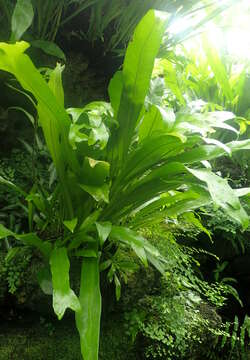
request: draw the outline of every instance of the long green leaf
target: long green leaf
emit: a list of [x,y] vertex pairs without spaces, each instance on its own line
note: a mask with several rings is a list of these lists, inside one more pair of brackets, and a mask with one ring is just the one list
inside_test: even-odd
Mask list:
[[59,72],[57,67],[52,74],[57,73],[50,79],[50,88],[39,72],[35,67],[29,58],[24,52],[30,45],[22,41],[13,45],[0,43],[0,69],[10,72],[15,76],[25,90],[31,92],[38,102],[38,109],[39,121],[43,129],[45,139],[53,160],[56,167],[57,173],[63,187],[63,194],[65,202],[66,215],[69,219],[73,217],[73,210],[70,195],[72,187],[68,182],[67,172],[72,166],[76,172],[78,164],[75,156],[68,142],[68,136],[70,125],[70,118],[64,109],[60,100],[55,95],[52,91],[60,92],[61,83],[58,79],[61,75],[61,69]]
[[42,241],[37,235],[33,233],[21,234],[17,234],[10,230],[5,227],[4,225],[0,224],[0,239],[11,236],[20,241],[24,244],[28,246],[31,246],[36,248],[42,253],[46,260],[48,260],[51,253],[51,245],[52,244],[47,241]]
[[87,257],[83,259],[81,273],[81,283],[79,300],[81,305],[81,310],[76,313],[76,324],[80,336],[81,350],[84,360],[98,360],[99,338],[101,311],[101,296],[99,284],[99,258]]
[[[127,154],[128,150],[139,115],[143,106],[145,97],[148,91],[155,58],[158,52],[168,19],[168,14],[150,10],[141,21],[137,27],[134,34],[133,39],[129,45],[126,54],[122,73],[123,85],[117,119],[119,125],[119,129],[114,135],[111,142],[111,150],[114,161],[122,162]],[[111,98],[116,97],[112,93],[112,88],[110,86],[110,92]],[[116,104],[119,102],[116,99]],[[113,88],[116,89],[116,85]]]
[[11,23],[11,31],[12,29],[11,37],[11,41],[16,41],[20,39],[25,31],[29,28],[32,23],[34,15],[32,4],[31,0],[17,0],[17,2],[12,16]]
[[52,276],[53,292],[53,307],[56,314],[59,320],[62,318],[67,308],[70,308],[74,311],[80,311],[81,307],[78,298],[70,287],[69,280],[69,269],[70,265],[68,257],[66,248],[58,248],[53,250],[50,259],[50,264]]

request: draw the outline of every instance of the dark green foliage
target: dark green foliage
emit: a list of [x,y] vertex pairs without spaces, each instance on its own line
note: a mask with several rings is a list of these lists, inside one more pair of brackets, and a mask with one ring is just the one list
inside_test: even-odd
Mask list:
[[194,269],[199,263],[195,259],[195,255],[188,255],[192,250],[178,245],[169,229],[164,226],[159,229],[154,228],[145,232],[159,249],[163,250],[167,263],[166,276],[161,278],[151,269],[139,272],[130,277],[122,299],[125,315],[126,332],[140,355],[142,359],[199,359],[199,349],[209,347],[217,343],[217,334],[221,333],[221,319],[215,311],[224,304],[226,288],[219,284],[210,285],[201,279]]
[[[248,225],[248,217],[239,200],[239,196],[247,196],[248,190],[233,190],[225,180],[211,171],[206,161],[240,148],[249,149],[249,141],[223,143],[213,139],[211,135],[216,127],[238,132],[226,122],[234,119],[234,114],[226,112],[202,112],[200,108],[193,112],[189,105],[177,112],[168,106],[172,104],[154,86],[154,80],[161,82],[162,73],[153,74],[155,58],[159,52],[160,43],[170,19],[169,15],[151,10],[138,25],[126,53],[123,70],[115,75],[109,86],[110,104],[99,101],[91,103],[82,108],[64,109],[64,94],[61,77],[64,66],[59,64],[51,71],[46,69],[44,78],[24,52],[29,45],[23,41],[13,45],[1,43],[0,64],[2,69],[15,75],[25,91],[32,93],[36,102],[31,101],[35,108],[54,165],[50,166],[48,187],[35,179],[34,185],[26,192],[4,178],[0,179],[2,183],[24,195],[25,210],[28,216],[28,233],[22,234],[14,232],[0,224],[0,236],[8,246],[8,237],[41,250],[47,268],[40,277],[40,283],[53,283],[53,307],[60,320],[66,309],[70,308],[76,312],[76,323],[80,334],[82,354],[85,360],[96,360],[98,356],[99,326],[101,310],[101,299],[99,285],[99,260],[101,269],[107,271],[108,280],[114,282],[118,300],[121,293],[121,280],[128,277],[127,273],[135,269],[133,261],[119,261],[119,252],[133,250],[140,262],[147,266],[151,262],[165,277],[163,283],[164,294],[153,293],[152,302],[142,299],[142,307],[152,306],[152,314],[161,314],[165,308],[173,317],[171,322],[169,316],[163,319],[163,324],[154,323],[154,316],[150,313],[145,316],[154,327],[148,330],[151,339],[159,338],[168,345],[169,356],[174,352],[183,357],[186,350],[183,339],[194,332],[199,342],[204,324],[209,326],[199,313],[198,304],[208,301],[217,306],[222,305],[226,288],[223,284],[209,285],[197,277],[190,266],[192,258],[174,248],[171,267],[168,263],[167,254],[163,256],[138,230],[153,223],[160,224],[166,217],[173,219],[180,214],[210,237],[210,234],[190,211],[213,202],[223,209],[246,229]],[[82,259],[82,275],[79,298],[71,287],[69,279],[70,260],[74,256]],[[26,113],[34,126],[36,135],[37,119]],[[162,336],[162,327],[168,330],[167,337]],[[146,326],[139,330],[147,338]],[[176,83],[174,95],[180,95],[182,89],[176,90]],[[173,288],[166,285],[169,276]],[[186,318],[185,329],[182,318]],[[156,351],[151,349],[149,357]],[[181,259],[175,260],[178,253]],[[190,313],[198,314],[197,318]]]

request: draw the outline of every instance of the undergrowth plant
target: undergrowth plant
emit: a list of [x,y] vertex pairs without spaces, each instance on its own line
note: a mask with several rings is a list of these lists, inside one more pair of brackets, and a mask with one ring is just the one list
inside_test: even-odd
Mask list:
[[[14,44],[0,43],[0,69],[13,74],[24,90],[32,95],[41,128],[56,171],[57,185],[52,191],[34,186],[29,193],[2,177],[0,182],[22,194],[28,205],[29,233],[19,234],[0,224],[0,238],[14,238],[24,244],[38,248],[44,257],[45,265],[39,276],[41,285],[51,279],[53,287],[53,306],[58,318],[62,318],[67,308],[75,311],[76,325],[80,335],[81,349],[84,360],[98,360],[98,352],[101,309],[101,296],[99,284],[99,269],[106,269],[115,283],[118,298],[120,291],[120,279],[113,262],[117,251],[129,248],[133,250],[144,265],[151,263],[164,275],[166,261],[156,248],[138,231],[150,224],[159,224],[167,217],[175,216],[214,202],[246,229],[248,225],[248,217],[240,202],[239,197],[248,195],[249,189],[232,189],[224,179],[214,173],[207,165],[209,160],[241,149],[250,149],[250,140],[234,141],[224,144],[209,137],[218,128],[228,128],[227,121],[235,117],[232,113],[224,112],[191,113],[187,111],[174,112],[173,108],[169,107],[164,96],[165,87],[160,76],[151,78],[155,62],[169,18],[169,14],[152,10],[148,12],[137,27],[126,53],[123,69],[115,74],[109,85],[110,103],[93,102],[82,108],[64,109],[64,95],[61,76],[64,67],[59,64],[43,77],[25,53],[30,44],[22,41]],[[70,287],[69,270],[71,257],[82,258],[81,281],[79,297]]]
[[[38,0],[0,0],[0,10],[3,14],[0,18],[0,22],[5,30],[4,37],[9,38],[7,32],[11,31],[11,41],[19,40],[24,33],[28,30],[28,34],[31,38],[31,45],[40,48],[49,54],[64,59],[64,54],[55,43],[56,37],[59,32],[69,38],[73,38],[86,39],[93,44],[97,39],[105,44],[105,52],[113,51],[117,52],[121,52],[130,39],[136,26],[148,10],[152,8],[169,12],[173,21],[177,16],[189,18],[195,15],[200,14],[201,21],[193,28],[192,27],[173,38],[173,42],[177,42],[195,32],[197,29],[229,7],[236,1],[234,0],[225,0],[221,5],[214,1],[188,0],[190,1],[176,0],[104,0],[48,0],[44,1]],[[73,23],[81,23],[78,27]]]
[[[194,359],[199,352],[199,348],[207,348],[209,338],[209,344],[216,343],[217,333],[221,333],[222,320],[216,311],[222,307],[226,300],[226,286],[215,284],[209,284],[199,277],[199,273],[194,270],[200,266],[196,258],[200,251],[195,254],[192,249],[178,244],[173,234],[174,225],[162,224],[160,226],[144,229],[143,234],[160,250],[166,259],[165,276],[161,278],[150,276],[150,272],[139,274],[134,278],[129,279],[129,283],[122,300],[125,311],[125,319],[126,333],[142,358],[153,359]],[[184,225],[180,219],[180,224]]]

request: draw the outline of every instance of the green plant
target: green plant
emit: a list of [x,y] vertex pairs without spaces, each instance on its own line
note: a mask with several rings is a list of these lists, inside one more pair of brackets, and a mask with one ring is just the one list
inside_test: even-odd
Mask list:
[[155,359],[190,359],[199,358],[200,349],[208,347],[216,343],[218,334],[222,334],[221,327],[222,320],[215,312],[225,303],[226,289],[223,285],[210,284],[200,279],[199,274],[195,269],[200,266],[191,249],[177,244],[172,232],[173,228],[165,225],[156,228],[144,229],[144,235],[163,252],[166,259],[166,273],[161,279],[151,276],[150,269],[142,274],[138,273],[129,278],[128,287],[122,300],[125,311],[125,318],[126,332],[140,355],[144,358]]
[[[232,118],[234,114],[217,112],[202,114],[176,113],[160,102],[160,97],[145,97],[149,92],[151,76],[154,64],[169,17],[166,13],[150,11],[139,24],[126,53],[123,70],[115,74],[109,86],[111,105],[103,102],[94,102],[81,109],[64,109],[64,96],[61,78],[63,67],[59,65],[50,73],[48,84],[24,52],[29,45],[23,41],[13,44],[0,43],[0,68],[13,74],[25,90],[31,93],[35,99],[40,124],[57,173],[58,183],[51,197],[42,190],[39,200],[26,194],[28,201],[42,214],[46,213],[46,199],[56,202],[58,208],[56,221],[58,228],[53,238],[43,238],[38,226],[34,226],[31,233],[17,234],[0,224],[0,238],[13,237],[25,244],[38,248],[44,256],[46,265],[50,269],[53,287],[53,307],[60,320],[68,307],[76,312],[76,323],[80,335],[82,355],[85,360],[98,359],[99,329],[101,310],[101,297],[99,285],[99,267],[109,253],[113,254],[119,249],[131,248],[145,266],[150,262],[161,272],[165,272],[165,258],[137,231],[146,224],[159,223],[166,217],[180,214],[208,204],[213,201],[246,228],[248,224],[248,217],[241,205],[238,196],[248,195],[249,189],[233,190],[225,180],[199,164],[204,161],[226,154],[225,145],[209,142],[209,135],[215,125],[224,128],[227,120]],[[81,284],[79,298],[70,287],[69,270],[71,256],[82,257]],[[229,150],[250,149],[249,140],[226,143]],[[20,191],[15,185],[2,179],[3,183]],[[46,274],[50,282],[49,270]],[[44,218],[45,223],[52,220]]]
[[30,249],[23,247],[11,247],[5,257],[3,262],[3,266],[1,267],[0,276],[1,280],[3,283],[7,282],[8,290],[11,294],[14,294],[22,287],[25,280],[24,276],[27,269],[30,263],[31,259],[31,254]]
[[[151,8],[167,11],[171,14],[171,22],[176,18],[180,16],[189,18],[195,15],[200,14],[201,19],[197,25],[175,36],[168,37],[168,47],[182,40],[199,29],[203,25],[211,19],[215,17],[233,4],[235,0],[227,0],[220,4],[215,1],[208,2],[197,0],[181,1],[183,0],[139,0],[135,1],[129,0],[114,0],[110,1],[104,0],[48,0],[44,2],[31,0],[0,0],[0,8],[4,15],[1,19],[5,29],[11,29],[11,40],[19,40],[24,33],[28,30],[28,35],[31,36],[32,42],[29,38],[32,46],[37,47],[49,54],[56,56],[65,60],[64,54],[61,50],[54,42],[59,31],[68,38],[77,37],[81,39],[86,39],[93,44],[98,39],[102,41],[105,47],[104,52],[115,51],[121,53],[131,37],[135,28],[141,19],[147,12]],[[81,22],[80,28],[75,28],[73,21],[81,18],[85,20]],[[7,40],[8,35],[4,34]]]
[[240,324],[238,316],[235,316],[233,323],[227,322],[224,326],[224,334],[221,336],[217,346],[221,349],[225,350],[227,348],[228,357],[226,358],[230,359],[238,359],[240,358],[244,360],[248,359],[249,342],[250,330],[250,320],[248,315],[245,315],[243,322]]

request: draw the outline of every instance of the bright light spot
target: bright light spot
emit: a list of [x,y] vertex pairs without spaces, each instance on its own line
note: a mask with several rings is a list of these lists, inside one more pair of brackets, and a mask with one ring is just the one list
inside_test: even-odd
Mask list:
[[[223,49],[223,52],[240,59],[245,60],[250,60],[250,0],[241,0],[237,5],[232,7],[224,13],[220,20],[216,19],[207,23],[203,29],[204,34],[208,37],[211,43],[218,49]],[[199,17],[195,16],[188,18],[181,18],[174,21],[170,28],[170,33],[175,35],[187,30],[199,23],[206,15],[204,12],[199,12]],[[201,45],[201,39],[198,35],[197,37],[192,38],[184,43],[187,49],[193,48]]]
[[226,35],[227,44],[228,52],[234,56],[237,57],[246,59],[250,59],[250,39],[249,35],[250,31],[249,29],[249,32],[239,29],[234,29],[227,32]]

